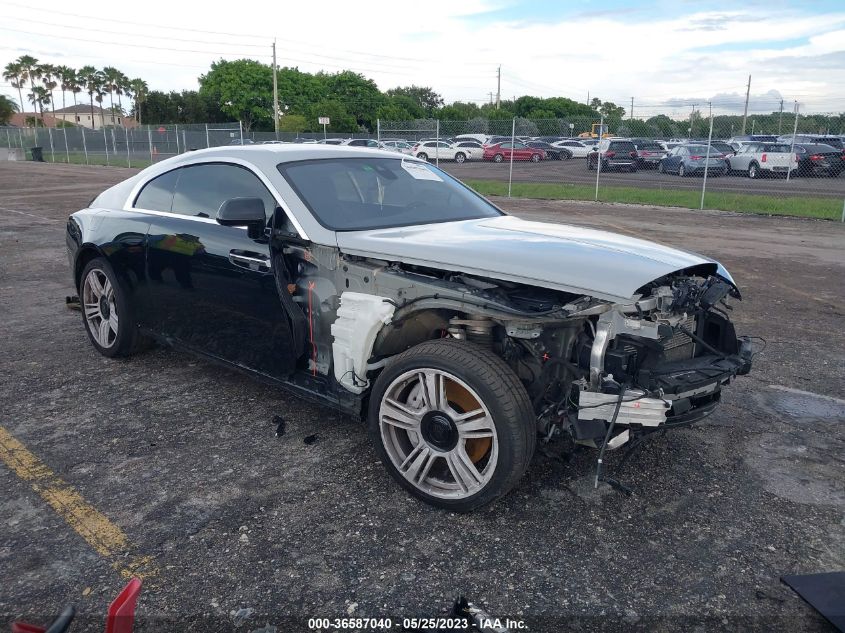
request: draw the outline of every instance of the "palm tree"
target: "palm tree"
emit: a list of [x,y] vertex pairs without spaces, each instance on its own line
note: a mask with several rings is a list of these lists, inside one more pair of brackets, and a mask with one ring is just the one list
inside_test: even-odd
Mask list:
[[124,116],[124,112],[122,108],[121,95],[128,94],[129,84],[129,79],[123,72],[119,72],[117,80],[115,85],[116,89],[115,91],[118,97],[119,103],[119,108],[121,116]]
[[[45,103],[48,104],[51,102],[50,91],[44,86],[35,85],[31,87],[31,92],[28,96],[30,100],[37,109],[40,114],[40,118],[42,127],[46,127],[43,117],[43,107]],[[38,125],[37,119],[35,128]]]
[[110,110],[113,116],[114,114],[113,93],[119,89],[118,84],[121,72],[117,68],[111,67],[105,67],[102,72],[105,80],[105,89],[108,93],[110,98]]
[[130,81],[129,84],[130,89],[134,95],[135,99],[135,106],[136,118],[140,126],[142,120],[141,113],[141,105],[145,100],[148,90],[148,86],[146,82],[139,78],[137,78]]
[[60,65],[56,67],[56,73],[60,83],[60,88],[62,92],[62,109],[66,109],[66,92],[72,90],[73,83],[76,81],[76,74],[75,70],[67,66]]
[[95,129],[94,114],[94,95],[96,92],[98,102],[102,101],[102,74],[94,67],[89,65],[80,69],[78,73],[80,83],[88,92],[90,101],[91,113],[92,129]]
[[52,110],[55,119],[55,108],[53,100],[53,91],[58,85],[56,81],[57,74],[57,70],[55,66],[50,64],[41,64],[39,68],[42,82],[50,94],[50,102],[53,103]]
[[38,59],[28,55],[23,55],[16,60],[16,63],[20,66],[21,78],[21,83],[24,87],[29,82],[30,88],[34,87],[35,80],[39,77],[37,69],[38,65]]
[[21,90],[25,80],[23,73],[23,66],[18,62],[9,62],[4,69],[3,78],[11,83],[12,87],[18,88],[21,111],[22,113],[24,110],[24,104]]

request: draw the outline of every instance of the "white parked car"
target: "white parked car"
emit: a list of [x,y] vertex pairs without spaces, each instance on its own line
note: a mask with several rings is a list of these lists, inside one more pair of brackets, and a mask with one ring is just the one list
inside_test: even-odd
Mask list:
[[470,148],[457,147],[445,141],[433,141],[429,140],[417,144],[413,149],[413,155],[424,160],[454,160],[455,162],[462,163],[469,159],[481,157],[477,150],[475,152]]
[[483,144],[475,140],[460,140],[452,144],[452,146],[462,151],[467,150],[472,154],[466,156],[466,160],[480,160],[483,155]]
[[728,172],[736,171],[745,173],[752,179],[767,175],[786,175],[798,167],[797,155],[791,151],[790,143],[750,142],[741,147],[735,155],[728,157],[727,162]]
[[572,158],[586,158],[594,148],[597,143],[597,140],[565,140],[556,142],[551,144],[554,148],[564,148],[571,153]]
[[381,142],[381,148],[390,151],[392,151],[408,155],[413,155],[413,145],[405,141],[389,140]]

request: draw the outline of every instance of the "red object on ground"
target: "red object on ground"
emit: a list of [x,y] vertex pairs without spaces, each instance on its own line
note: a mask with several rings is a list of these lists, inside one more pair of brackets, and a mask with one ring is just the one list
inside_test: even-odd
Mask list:
[[19,622],[13,622],[11,629],[12,633],[43,633],[47,630],[43,627],[40,627],[35,625]]
[[137,578],[132,578],[109,607],[106,624],[106,633],[132,633],[134,623],[135,611],[138,597],[141,590],[141,581]]

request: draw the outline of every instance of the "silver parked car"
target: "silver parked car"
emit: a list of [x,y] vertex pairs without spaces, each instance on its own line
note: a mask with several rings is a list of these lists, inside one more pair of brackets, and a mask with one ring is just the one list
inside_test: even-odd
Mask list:
[[[737,337],[725,306],[740,293],[729,273],[712,258],[638,239],[581,227],[529,221],[510,216],[441,170],[421,160],[381,150],[340,146],[288,144],[204,149],[168,158],[106,190],[68,219],[66,239],[72,279],[83,306],[81,322],[93,347],[106,357],[128,356],[156,340],[244,371],[367,423],[377,454],[398,484],[424,501],[454,511],[470,511],[503,496],[521,480],[538,445],[562,451],[573,443],[597,449],[597,478],[603,453],[657,432],[689,425],[711,414],[732,378],[750,371],[753,352],[749,340]],[[133,372],[132,365],[113,365],[114,372]]]
[[671,150],[658,164],[658,172],[663,173],[676,173],[681,177],[697,174],[703,174],[706,170],[710,176],[723,176],[728,170],[727,164],[720,154],[713,148],[706,145],[679,145]]

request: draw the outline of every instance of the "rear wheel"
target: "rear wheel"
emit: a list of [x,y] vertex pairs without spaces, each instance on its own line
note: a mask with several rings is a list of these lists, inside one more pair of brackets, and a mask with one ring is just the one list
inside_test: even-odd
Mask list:
[[117,276],[106,259],[99,257],[90,261],[83,270],[79,290],[83,321],[91,343],[103,355],[109,357],[128,356],[140,350],[148,342],[140,333],[131,310],[126,287]]
[[541,160],[541,156],[538,154],[532,154],[530,160],[535,163],[539,162]]
[[377,451],[387,470],[406,490],[431,505],[459,512],[474,510],[506,494],[519,480],[529,465],[536,442],[532,407],[523,385],[504,361],[487,349],[469,343],[443,339],[422,343],[395,357],[380,374],[374,385],[369,404],[369,429]]
[[493,159],[495,163],[502,163],[504,159],[503,155],[501,154],[496,154]]
[[756,163],[750,163],[748,170],[748,176],[751,180],[760,177],[759,168]]
[[665,170],[663,162],[662,161],[658,163],[657,169],[660,174],[666,173],[665,172]]
[[422,152],[421,152],[417,154],[417,158],[418,158],[424,161],[428,161],[428,156],[426,153]]
[[466,158],[465,154],[461,152],[457,152],[455,156],[455,160],[457,163],[461,163],[465,162]]
[[678,174],[681,178],[682,177],[686,176],[686,171],[685,167],[683,163],[679,164]]

